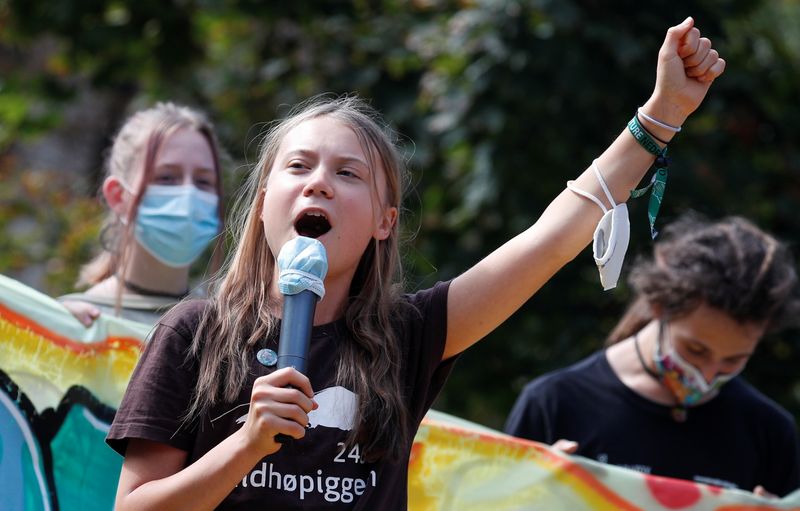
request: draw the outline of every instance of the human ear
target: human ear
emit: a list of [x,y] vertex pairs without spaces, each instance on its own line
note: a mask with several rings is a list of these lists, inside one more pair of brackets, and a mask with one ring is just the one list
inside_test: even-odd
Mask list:
[[125,189],[117,176],[109,176],[104,181],[102,187],[102,193],[110,209],[119,217],[124,218],[127,216],[127,202],[125,199]]
[[388,238],[392,231],[398,216],[398,209],[395,207],[385,208],[375,232],[374,238],[380,241],[382,241]]

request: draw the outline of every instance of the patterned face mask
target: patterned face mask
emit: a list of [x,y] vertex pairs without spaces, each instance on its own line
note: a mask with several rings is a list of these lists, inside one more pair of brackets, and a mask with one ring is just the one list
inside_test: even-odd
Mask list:
[[711,382],[707,382],[701,371],[681,357],[670,342],[667,348],[664,334],[665,326],[663,320],[659,324],[659,335],[657,347],[654,353],[654,361],[663,383],[675,397],[681,406],[690,407],[716,395],[723,384],[729,381],[740,373],[743,368],[731,373],[716,375]]

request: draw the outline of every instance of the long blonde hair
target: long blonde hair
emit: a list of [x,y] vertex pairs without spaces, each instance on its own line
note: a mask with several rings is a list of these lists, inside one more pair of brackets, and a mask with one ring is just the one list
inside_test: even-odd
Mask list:
[[[115,138],[106,162],[105,177],[116,176],[129,185],[136,183],[138,174],[142,176],[137,189],[132,191],[134,198],[127,218],[123,219],[112,211],[108,213],[101,231],[100,239],[102,252],[81,268],[77,285],[81,287],[94,285],[113,275],[124,275],[133,239],[133,225],[139,205],[154,171],[156,155],[164,141],[177,130],[186,129],[197,131],[207,140],[214,159],[214,171],[217,178],[216,191],[219,198],[218,215],[222,226],[224,219],[224,204],[218,145],[212,125],[204,115],[194,109],[169,103],[157,103],[154,107],[134,113],[123,125]],[[222,255],[222,239],[218,237],[211,266],[212,271],[220,267]]]
[[[192,420],[207,412],[211,406],[221,400],[233,401],[242,389],[251,360],[249,354],[258,341],[276,334],[275,299],[269,295],[275,260],[268,246],[260,217],[263,205],[263,192],[281,142],[289,131],[306,121],[324,116],[333,118],[352,129],[357,136],[372,169],[383,168],[386,174],[386,205],[400,209],[406,175],[404,161],[396,145],[396,136],[369,105],[352,96],[333,98],[321,96],[297,107],[282,121],[273,125],[264,138],[260,158],[246,185],[246,190],[236,207],[238,222],[231,222],[233,250],[218,279],[212,283],[211,302],[195,336],[190,355],[199,359],[199,376],[195,393],[187,417]],[[368,461],[384,457],[399,459],[411,440],[409,414],[402,400],[400,367],[394,362],[400,358],[400,346],[391,318],[401,305],[400,294],[402,280],[398,238],[398,218],[386,240],[372,240],[362,256],[351,286],[344,314],[347,330],[338,353],[336,383],[351,389],[359,398],[355,429],[350,434],[349,443],[360,442]],[[377,187],[373,171],[373,187]]]

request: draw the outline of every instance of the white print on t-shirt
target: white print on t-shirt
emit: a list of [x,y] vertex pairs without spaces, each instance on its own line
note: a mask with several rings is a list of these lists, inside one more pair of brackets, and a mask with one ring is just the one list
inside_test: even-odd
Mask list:
[[334,457],[333,461],[336,463],[345,463],[349,460],[353,461],[356,463],[364,463],[364,459],[360,454],[360,446],[361,445],[357,444],[347,452],[347,445],[343,442],[338,442],[337,447],[339,450],[338,454]]
[[357,407],[357,402],[356,395],[349,390],[341,386],[337,386],[325,389],[315,394],[314,399],[320,407],[312,411],[308,414],[309,420],[309,428],[315,428],[318,426],[322,426],[349,431],[353,429]]
[[[316,469],[316,475],[281,472],[279,467],[270,462],[263,461],[241,480],[240,486],[244,488],[266,488],[296,494],[301,501],[313,494],[318,494],[328,502],[352,503],[356,498],[364,494],[367,488],[374,488],[377,484],[377,472],[372,470],[363,478],[325,475],[322,469]],[[356,394],[340,385],[322,390],[314,395],[314,399],[319,407],[308,414],[309,428],[324,427],[349,431],[354,427],[357,404]],[[332,461],[336,463],[364,463],[358,444],[349,449],[344,442],[338,442],[336,454]],[[237,419],[236,423],[244,423],[248,417],[246,413]]]
[[377,483],[377,475],[375,470],[371,470],[365,479],[357,478],[333,476],[323,476],[323,470],[318,469],[315,476],[302,474],[298,475],[278,472],[273,464],[263,461],[261,465],[244,477],[241,482],[242,488],[268,488],[293,493],[297,492],[300,500],[304,500],[309,494],[318,493],[328,502],[338,502],[349,503],[353,502],[354,498],[362,495],[368,487],[375,487]]
[[[320,407],[308,413],[309,423],[309,428],[314,428],[321,426],[340,429],[346,431],[353,429],[357,407],[357,398],[353,392],[341,386],[335,386],[323,390],[315,394],[314,399]],[[237,424],[245,423],[247,414],[241,416],[236,420]]]

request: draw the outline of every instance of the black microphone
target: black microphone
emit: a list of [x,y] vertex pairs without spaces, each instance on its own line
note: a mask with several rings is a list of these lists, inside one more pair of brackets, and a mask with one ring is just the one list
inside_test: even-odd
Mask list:
[[[324,294],[323,280],[327,272],[327,258],[325,248],[318,240],[301,236],[286,243],[282,248],[277,260],[280,271],[279,288],[284,297],[280,332],[277,369],[292,367],[301,373],[306,373],[314,315],[317,302]],[[279,433],[275,438],[276,442],[284,444],[293,438]]]

